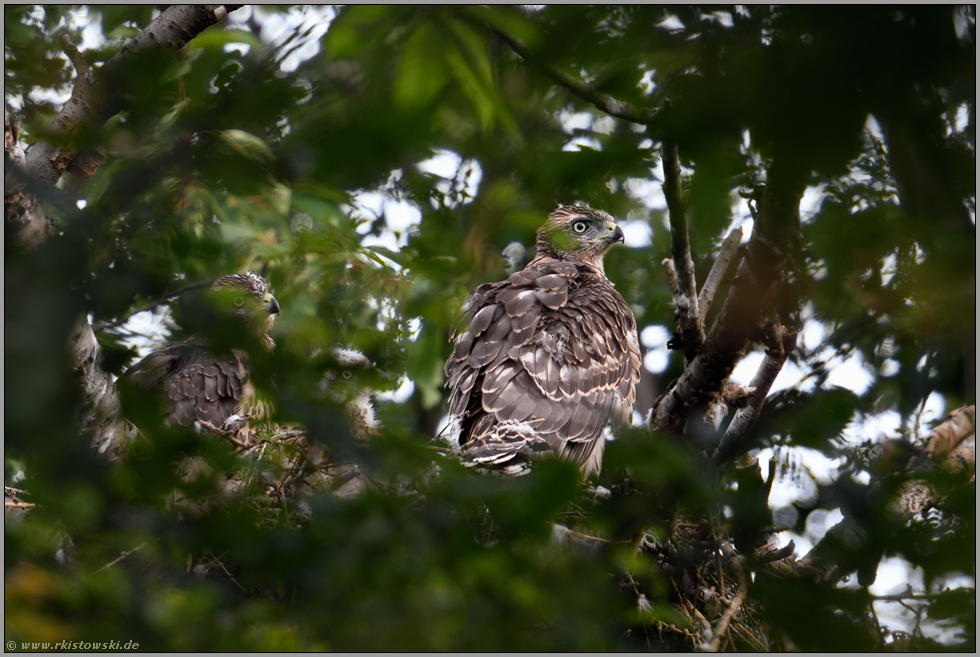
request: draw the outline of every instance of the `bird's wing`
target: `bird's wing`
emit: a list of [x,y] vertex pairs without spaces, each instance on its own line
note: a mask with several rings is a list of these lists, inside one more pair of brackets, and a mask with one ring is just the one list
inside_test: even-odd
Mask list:
[[224,431],[237,432],[248,417],[241,407],[249,389],[247,369],[240,355],[230,354],[225,357],[215,357],[199,341],[189,340],[170,344],[146,357],[127,371],[123,376],[136,385],[147,389],[162,388],[167,396],[171,421],[182,426],[192,426],[196,422]]
[[[469,437],[479,442],[485,434],[495,443],[507,437],[514,444],[519,442],[513,434],[531,435],[548,443],[556,452],[584,465],[587,471],[598,470],[604,427],[610,419],[624,421],[632,411],[641,362],[634,318],[620,296],[605,278],[595,274],[578,277],[578,264],[558,263],[538,270],[524,270],[511,275],[504,283],[481,286],[470,296],[467,331],[460,336],[446,368],[452,413],[469,423]],[[505,424],[506,431],[494,429]]]

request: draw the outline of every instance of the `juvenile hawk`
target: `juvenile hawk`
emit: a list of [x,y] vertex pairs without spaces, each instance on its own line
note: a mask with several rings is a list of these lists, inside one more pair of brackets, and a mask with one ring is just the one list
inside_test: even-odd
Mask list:
[[[231,435],[244,444],[252,442],[247,420],[259,414],[255,407],[254,390],[250,384],[245,354],[237,349],[222,353],[214,352],[203,338],[193,337],[187,340],[167,344],[161,349],[147,356],[124,373],[123,378],[143,389],[161,389],[166,393],[168,402],[168,421],[181,426],[210,428]],[[223,276],[213,283],[212,290],[216,294],[228,296],[234,305],[233,313],[253,331],[268,350],[274,348],[274,342],[268,334],[280,312],[279,303],[271,293],[268,281],[261,276],[248,272]]]
[[537,232],[537,254],[525,268],[510,275],[505,281],[480,285],[468,297],[464,306],[466,330],[456,338],[455,348],[445,367],[450,396],[450,443],[460,449],[466,462],[515,474],[523,472],[533,452],[551,450],[582,466],[586,476],[600,470],[606,424],[630,421],[641,363],[635,317],[603,271],[603,256],[609,247],[625,237],[608,213],[579,206],[559,206]]

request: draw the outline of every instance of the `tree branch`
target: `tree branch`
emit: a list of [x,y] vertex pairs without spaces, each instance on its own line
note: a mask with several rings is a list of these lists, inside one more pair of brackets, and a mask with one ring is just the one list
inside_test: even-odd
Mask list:
[[66,55],[76,70],[77,76],[80,78],[89,74],[90,67],[75,44],[71,40],[70,36],[66,33],[60,36],[59,40]]
[[[672,288],[678,332],[668,344],[669,348],[679,348],[684,354],[687,361],[691,361],[701,349],[704,341],[704,331],[699,319],[698,299],[693,260],[691,256],[685,203],[681,186],[678,152],[676,143],[665,139],[662,145],[662,157],[665,181],[662,185],[667,204],[671,234],[671,252],[675,274]],[[668,278],[672,273],[668,267]],[[664,107],[670,107],[667,101]]]
[[[975,452],[976,406],[972,405],[953,410],[928,436],[925,449],[911,458],[907,465],[898,463],[898,469],[903,472],[943,471],[949,473],[958,473],[969,480],[975,477]],[[845,557],[839,546],[843,545],[848,552],[860,550],[871,538],[871,530],[853,515],[848,515],[830,530],[798,563],[803,568],[816,569],[824,579],[837,580],[851,570],[844,561]],[[919,479],[904,482],[888,506],[898,521],[904,523],[938,504],[945,494],[929,482]],[[881,486],[873,482],[870,494],[880,494]]]
[[639,124],[649,124],[656,118],[659,112],[657,108],[639,107],[617,99],[597,90],[580,78],[572,75],[550,64],[542,64],[530,52],[526,45],[518,38],[508,34],[495,27],[487,25],[489,29],[510,46],[525,61],[540,68],[557,83],[565,87],[578,96],[609,115]]
[[5,104],[5,122],[4,145],[5,152],[4,197],[5,215],[9,233],[19,249],[32,250],[45,241],[55,230],[53,225],[46,215],[36,197],[28,188],[28,179],[24,171],[25,155],[18,139],[17,121]]
[[76,321],[69,340],[71,363],[80,376],[85,400],[82,424],[93,445],[100,453],[112,458],[120,457],[136,433],[135,429],[121,414],[121,404],[115,382],[101,367],[101,349],[86,316],[82,315]]
[[37,142],[27,155],[26,169],[32,177],[52,187],[76,157],[77,147],[65,143],[82,130],[90,130],[100,127],[111,117],[124,109],[127,67],[137,53],[157,49],[175,53],[205,29],[223,19],[229,11],[241,5],[173,5],[166,9],[138,35],[127,43],[97,71],[79,72],[71,97],[47,129],[47,140]]
[[768,171],[769,182],[764,191],[759,216],[747,247],[747,255],[740,266],[734,283],[700,353],[688,363],[684,372],[661,397],[651,412],[650,423],[656,429],[681,432],[690,409],[707,406],[717,399],[751,339],[755,338],[770,312],[776,286],[800,239],[799,204],[806,186],[807,172],[782,169],[777,161]]
[[147,311],[152,310],[162,304],[170,301],[188,292],[212,285],[214,279],[208,279],[189,284],[163,296],[156,298],[145,305],[111,321],[101,322],[97,322],[92,326],[92,330],[97,333],[123,324],[136,314]]
[[708,649],[708,652],[718,652],[721,646],[721,641],[724,635],[727,631],[730,623],[735,614],[740,608],[746,598],[745,589],[739,588],[738,592],[724,613],[714,631],[714,636]]
[[743,229],[739,227],[731,231],[724,241],[718,255],[698,296],[698,320],[703,330],[707,314],[716,294],[721,282],[734,258],[743,236]]
[[796,348],[797,334],[794,329],[779,328],[781,344],[775,349],[769,349],[748,388],[754,388],[745,407],[738,410],[710,459],[716,465],[723,465],[733,457],[743,445],[750,430],[758,420],[762,407],[770,389],[785,363],[789,355]]

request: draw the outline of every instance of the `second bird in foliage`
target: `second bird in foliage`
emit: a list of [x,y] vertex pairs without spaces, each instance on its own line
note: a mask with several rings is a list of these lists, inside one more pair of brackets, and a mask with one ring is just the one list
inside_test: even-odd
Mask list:
[[[202,338],[196,336],[186,340],[167,344],[161,349],[147,356],[124,373],[123,379],[143,389],[162,389],[167,398],[168,422],[181,426],[209,429],[232,437],[242,444],[252,444],[252,432],[249,421],[264,413],[257,403],[250,380],[246,356],[239,348],[224,352],[214,349]],[[219,297],[227,296],[233,307],[232,313],[267,350],[272,350],[274,343],[269,333],[280,311],[279,303],[271,293],[268,281],[259,275],[250,272],[223,276],[213,283],[212,292]]]

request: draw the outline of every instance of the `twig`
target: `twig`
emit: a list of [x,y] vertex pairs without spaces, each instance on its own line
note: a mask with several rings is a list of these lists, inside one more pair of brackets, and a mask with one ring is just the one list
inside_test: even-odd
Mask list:
[[795,330],[783,328],[779,352],[768,350],[749,387],[755,387],[746,406],[738,410],[716,449],[712,455],[711,460],[715,465],[727,462],[740,446],[744,438],[757,421],[763,404],[775,380],[778,376],[788,356],[796,348],[797,336]]
[[743,603],[746,597],[744,589],[740,589],[722,616],[714,633],[715,635],[708,649],[709,652],[718,652],[723,635],[727,632],[730,622]]
[[[778,462],[775,453],[770,457],[769,464],[769,471],[764,486],[766,500],[769,499],[775,479]],[[793,542],[791,539],[789,546],[793,546]]]
[[99,332],[122,325],[130,319],[134,315],[151,310],[188,292],[208,286],[213,283],[213,279],[209,279],[189,284],[172,292],[151,301],[147,304],[125,315],[108,322],[104,321],[96,322],[92,328],[94,332]]
[[698,320],[703,329],[708,311],[717,292],[718,288],[734,257],[741,242],[743,235],[742,227],[738,227],[731,231],[723,242],[719,253],[706,279],[698,296]]
[[794,554],[796,547],[795,542],[791,540],[786,546],[772,551],[758,551],[755,556],[757,561],[761,564],[774,562],[783,560]]
[[236,451],[240,449],[246,452],[255,445],[251,446],[239,440],[235,436],[238,430],[227,430],[204,420],[198,420],[199,424],[213,433],[227,440],[235,446],[236,446]]
[[763,193],[759,221],[755,225],[734,282],[699,354],[687,364],[684,371],[657,400],[649,416],[649,423],[652,428],[663,431],[682,432],[692,409],[704,407],[713,402],[724,388],[732,372],[741,360],[750,341],[756,338],[759,325],[765,321],[777,283],[782,279],[786,261],[800,230],[799,206],[808,178],[777,160],[767,169],[770,180]]
[[[630,572],[626,569],[625,574],[637,600],[637,605],[638,611],[642,612],[650,610],[651,606],[646,596],[642,593],[640,591],[635,580]],[[649,635],[647,628],[647,624],[643,624],[643,630],[648,652],[651,652],[651,647]]]
[[656,108],[638,107],[627,102],[621,101],[597,90],[579,77],[570,74],[550,64],[539,64],[536,58],[532,56],[527,47],[519,38],[505,33],[494,27],[487,26],[500,38],[509,45],[523,59],[528,63],[538,65],[553,79],[559,84],[567,88],[575,94],[609,115],[639,124],[650,124],[658,115],[660,111]]
[[[664,173],[664,181],[662,185],[667,204],[671,236],[670,250],[676,275],[676,289],[672,284],[672,291],[676,310],[675,314],[678,325],[679,343],[675,348],[679,347],[689,362],[700,350],[705,338],[703,327],[699,320],[700,314],[693,260],[691,256],[687,220],[687,209],[681,186],[681,174],[677,147],[676,143],[665,139],[661,148]],[[665,102],[665,108],[670,108],[670,102],[668,98]]]
[[120,562],[131,554],[136,552],[143,548],[147,543],[145,542],[136,547],[123,553],[117,558],[95,571],[97,573],[107,569]]
[[[252,452],[257,450],[260,452],[258,458],[260,459],[264,457],[264,453],[269,443],[264,440],[249,447],[248,447],[242,452],[242,456],[248,456]],[[238,445],[245,447],[245,444],[235,441]]]
[[759,652],[769,652],[769,649],[764,644],[759,641],[758,637],[748,631],[748,628],[741,624],[736,622],[731,627],[746,640],[750,643],[755,643]]
[[244,593],[248,593],[248,590],[236,580],[234,576],[230,573],[218,557],[216,557],[212,554],[211,565],[217,565],[228,578]]
[[573,530],[561,524],[555,523],[552,526],[552,537],[558,542],[570,542],[593,546],[612,543],[614,542],[600,536],[594,536]]
[[726,588],[724,572],[721,560],[722,550],[718,547],[722,544],[718,537],[716,516],[714,511],[709,511],[709,524],[711,532],[711,538],[713,543],[712,550],[715,562],[715,566],[718,576],[718,589],[719,593],[724,594]]
[[871,596],[873,601],[882,601],[901,602],[907,600],[932,600],[936,598],[936,595],[926,594],[914,594],[910,592],[905,593],[888,595]]
[[652,623],[656,625],[657,629],[662,631],[665,629],[679,634],[694,641],[698,641],[699,637],[688,629],[679,627],[672,623],[665,622],[657,618],[651,619]]
[[63,50],[74,67],[79,78],[82,78],[88,74],[90,68],[87,62],[81,53],[72,41],[70,37],[67,33],[62,33],[59,39]]

